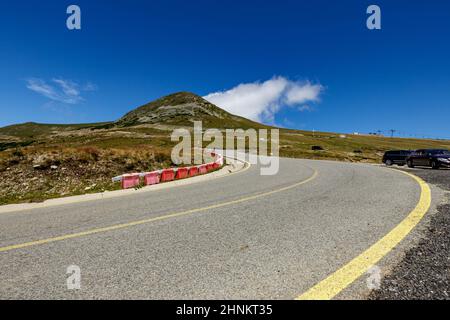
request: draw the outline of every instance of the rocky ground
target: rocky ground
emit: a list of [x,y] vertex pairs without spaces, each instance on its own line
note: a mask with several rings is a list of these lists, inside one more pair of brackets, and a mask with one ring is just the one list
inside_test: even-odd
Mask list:
[[[372,292],[369,298],[373,300],[390,299],[400,299],[404,300],[419,299],[450,299],[450,201],[440,205],[436,214],[432,216],[424,237],[415,247],[409,250],[404,258],[392,272],[383,279],[381,289]],[[429,183],[436,185],[445,190],[450,192],[450,170],[443,169],[439,170],[423,169],[416,169],[411,171]]]

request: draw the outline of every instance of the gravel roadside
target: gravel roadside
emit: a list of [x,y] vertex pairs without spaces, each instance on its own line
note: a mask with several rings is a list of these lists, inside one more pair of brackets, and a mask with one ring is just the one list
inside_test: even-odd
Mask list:
[[[450,300],[450,196],[447,195],[448,202],[440,205],[436,214],[432,216],[424,237],[417,245],[409,250],[401,262],[383,280],[380,289],[372,292],[369,296],[369,300],[390,300],[441,299]],[[450,170],[446,169],[437,170],[425,169],[403,169],[420,177],[430,184],[436,185],[442,189],[450,192]]]

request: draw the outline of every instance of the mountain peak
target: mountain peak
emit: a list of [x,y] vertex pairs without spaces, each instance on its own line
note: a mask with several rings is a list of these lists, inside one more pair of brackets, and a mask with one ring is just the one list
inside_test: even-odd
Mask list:
[[242,118],[233,115],[218,107],[199,96],[190,92],[179,92],[161,98],[137,108],[133,110],[117,121],[118,126],[130,126],[142,124],[151,124],[162,123],[172,125],[192,125],[193,121],[201,121],[212,124],[213,123],[218,124],[222,121],[229,120],[242,120]]
[[163,105],[179,105],[189,103],[194,103],[199,102],[201,103],[208,102],[198,95],[191,92],[186,92],[182,91],[184,92],[179,92],[165,96],[153,102],[153,104],[161,103]]
[[200,105],[212,104],[207,101],[200,96],[196,94],[189,92],[176,92],[178,93],[171,94],[160,98],[156,100],[142,106],[132,111],[154,108],[165,107],[177,106],[189,104],[193,103]]

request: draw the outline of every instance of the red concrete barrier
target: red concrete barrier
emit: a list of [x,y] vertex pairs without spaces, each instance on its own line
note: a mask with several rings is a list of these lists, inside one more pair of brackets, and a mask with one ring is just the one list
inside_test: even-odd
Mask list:
[[199,171],[197,167],[190,167],[189,170],[189,175],[190,177],[197,176],[199,173]]
[[219,154],[212,152],[211,155],[215,159],[214,162],[192,167],[175,169],[167,169],[160,171],[148,172],[140,174],[138,173],[126,174],[113,178],[112,181],[121,181],[122,188],[125,189],[136,187],[140,185],[140,177],[143,176],[145,185],[153,185],[162,182],[172,181],[176,179],[183,179],[196,176],[200,174],[205,174],[212,171],[219,169],[224,165],[224,158]]
[[206,165],[200,165],[198,168],[199,174],[206,174],[208,172],[207,167]]
[[156,171],[154,172],[150,172],[145,175],[144,178],[145,185],[151,185],[158,184],[160,181],[159,173]]
[[122,189],[126,189],[135,187],[139,185],[140,183],[140,178],[139,174],[126,174],[122,176],[122,182],[121,180],[122,188]]
[[175,179],[183,179],[188,178],[188,168],[178,168]]
[[220,168],[222,165],[223,167],[224,161],[223,157],[219,156],[216,160],[215,162],[219,164]]
[[160,181],[162,182],[173,181],[175,178],[175,173],[173,169],[166,169],[162,171]]

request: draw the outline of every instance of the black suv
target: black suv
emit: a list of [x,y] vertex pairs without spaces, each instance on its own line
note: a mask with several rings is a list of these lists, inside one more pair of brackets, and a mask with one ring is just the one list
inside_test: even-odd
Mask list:
[[385,153],[382,160],[383,163],[389,166],[396,164],[400,166],[402,166],[406,164],[406,159],[411,155],[412,151],[408,150],[397,150],[395,151],[389,151],[385,152]]
[[443,149],[423,149],[413,152],[406,160],[408,167],[412,168],[415,166],[426,166],[431,167],[434,169],[438,169],[441,167],[450,167],[450,151]]

